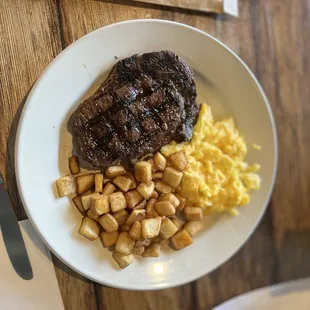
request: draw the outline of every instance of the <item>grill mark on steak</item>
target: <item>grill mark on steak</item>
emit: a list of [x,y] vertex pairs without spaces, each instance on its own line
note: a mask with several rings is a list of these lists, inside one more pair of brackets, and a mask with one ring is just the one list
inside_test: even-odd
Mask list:
[[170,51],[163,51],[131,56],[118,62],[114,67],[107,79],[92,96],[83,102],[72,115],[71,119],[73,140],[79,155],[86,161],[95,167],[103,168],[120,161],[134,162],[140,157],[148,153],[153,153],[172,140],[183,141],[189,141],[192,136],[193,125],[195,124],[198,112],[198,106],[196,102],[196,89],[191,68],[179,57]]

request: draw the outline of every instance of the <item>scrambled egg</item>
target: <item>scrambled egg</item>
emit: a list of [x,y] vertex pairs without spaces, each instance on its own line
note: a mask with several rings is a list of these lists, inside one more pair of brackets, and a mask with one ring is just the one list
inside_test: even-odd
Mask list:
[[191,141],[187,143],[177,143],[173,141],[168,145],[162,147],[161,151],[166,157],[178,151],[183,150],[190,164],[185,169],[183,178],[178,191],[183,197],[187,198],[190,205],[202,207],[206,214],[214,212],[227,212],[233,215],[239,214],[235,207],[244,205],[250,202],[249,190],[258,190],[260,187],[260,177],[256,173],[260,168],[259,164],[250,165],[244,161],[247,151],[246,143],[236,127],[233,119],[229,118],[218,122],[214,122],[211,113],[211,109],[208,105],[202,104],[198,120],[193,133],[193,137]]

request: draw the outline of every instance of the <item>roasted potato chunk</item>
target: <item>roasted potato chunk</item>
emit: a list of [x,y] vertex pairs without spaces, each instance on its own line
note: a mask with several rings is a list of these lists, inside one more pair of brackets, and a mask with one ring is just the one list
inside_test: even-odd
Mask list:
[[188,230],[183,229],[182,230],[178,232],[173,236],[171,238],[172,243],[175,249],[178,250],[182,249],[187,246],[189,246],[193,242],[191,237],[187,231]]
[[123,210],[117,211],[117,212],[113,214],[113,216],[117,222],[119,226],[120,227],[124,225],[129,216],[128,212],[124,209]]
[[99,216],[110,212],[110,208],[108,196],[104,195],[100,195],[91,198],[91,207],[90,207],[93,213]]
[[172,237],[178,230],[178,229],[169,218],[165,218],[162,222],[160,230],[160,236],[165,239],[168,239]]
[[77,195],[79,196],[74,197],[72,200],[74,204],[80,213],[84,214],[85,212],[85,210],[81,201],[81,195]]
[[140,161],[136,163],[135,162],[134,168],[135,174],[135,178],[138,180],[136,181],[142,182],[146,184],[150,182],[152,179],[152,165],[148,162],[144,161]]
[[161,180],[163,176],[163,173],[161,172],[157,172],[152,174],[152,179],[153,181],[157,180]]
[[143,239],[145,240],[137,241],[136,240],[135,247],[146,247],[150,245],[151,241],[150,239]]
[[198,207],[185,207],[183,212],[185,217],[188,221],[197,221],[202,220],[203,215],[202,213],[202,209]]
[[63,177],[62,177],[57,180],[56,183],[58,191],[59,197],[63,197],[76,193],[77,189],[75,177],[70,175],[68,175]]
[[121,232],[128,232],[129,234],[131,227],[128,225],[123,225],[120,229]]
[[117,242],[119,234],[119,232],[117,231],[113,231],[115,232],[110,233],[103,231],[105,232],[101,232],[100,235],[102,242],[104,246],[105,247],[109,247],[114,246]]
[[111,233],[117,230],[118,230],[118,224],[114,217],[110,214],[109,213],[104,215],[99,218],[99,222],[104,229],[108,232]]
[[171,202],[167,201],[161,201],[156,203],[155,204],[155,208],[157,212],[158,212],[160,216],[169,216],[174,215],[176,211],[174,206],[173,206]]
[[155,166],[154,159],[152,158],[151,158],[146,161],[150,163],[152,168],[152,172],[156,172],[157,170]]
[[163,194],[163,195],[159,197],[158,201],[169,201],[176,209],[180,205],[180,201],[174,194],[170,193],[166,194]]
[[204,227],[203,223],[200,221],[191,221],[187,223],[186,223],[184,227],[184,229],[188,231],[188,232],[192,237],[199,233]]
[[134,222],[130,230],[129,235],[132,239],[137,240],[137,241],[141,239],[142,233],[142,226],[141,222]]
[[174,225],[179,229],[177,230],[181,230],[185,223],[185,221],[178,218],[174,216],[175,217],[171,217],[170,219]]
[[102,194],[107,195],[109,195],[115,192],[116,189],[114,185],[108,182],[109,183],[106,183],[104,188]]
[[103,191],[104,175],[102,173],[98,173],[96,174],[95,175],[95,192],[100,193]]
[[144,254],[143,252],[143,257],[159,257],[160,251],[160,244],[153,244],[151,245],[145,249]]
[[155,237],[159,235],[160,228],[162,220],[161,217],[157,217],[157,218],[150,219],[146,219],[142,221],[142,237],[146,239]]
[[127,225],[131,226],[134,222],[138,221],[142,221],[145,217],[145,212],[147,212],[143,209],[138,209],[140,210],[133,210],[126,221],[126,225]]
[[178,207],[178,211],[182,212],[184,209],[187,203],[187,199],[185,198],[184,198],[178,194],[176,194],[176,197],[179,199],[180,203]]
[[184,151],[179,151],[175,153],[171,155],[170,155],[169,159],[172,166],[173,167],[178,170],[181,171],[182,171],[187,167],[189,163],[188,162]]
[[144,200],[143,200],[134,207],[134,210],[143,209],[146,207],[147,201],[145,198]]
[[163,171],[166,167],[167,162],[165,157],[159,152],[157,152],[154,156],[154,163],[157,170]]
[[87,216],[92,219],[96,221],[98,221],[100,216],[95,213],[94,212],[91,208],[87,211]]
[[145,250],[145,247],[137,247],[135,246],[132,251],[132,253],[138,255],[142,255]]
[[159,194],[154,190],[151,195],[152,198],[156,198],[156,200],[159,196]]
[[135,189],[136,187],[136,181],[132,173],[128,172],[127,172],[123,175],[131,179],[132,183],[129,189],[130,190]]
[[149,199],[154,191],[155,185],[153,181],[150,181],[150,182],[146,184],[144,183],[140,183],[137,188],[138,193],[143,197],[146,199]]
[[106,177],[111,179],[116,177],[120,175],[123,175],[126,171],[124,167],[120,165],[118,166],[111,166],[107,168],[106,167],[105,173]]
[[128,177],[124,176],[118,176],[114,178],[113,183],[119,187],[122,191],[127,192],[130,188],[132,184],[132,180]]
[[72,175],[76,175],[76,174],[80,173],[79,161],[77,156],[73,156],[69,158],[69,168]]
[[117,192],[112,194],[111,194],[107,197],[109,197],[110,209],[111,207],[112,212],[116,212],[118,211],[126,208],[126,200],[123,193],[119,192]]
[[128,208],[133,209],[143,198],[138,192],[137,190],[131,190],[125,194],[125,198],[127,203]]
[[81,200],[84,210],[87,211],[89,208],[90,210],[92,198],[97,197],[95,196],[99,196],[99,193],[90,193],[92,194],[82,195]]
[[80,175],[76,176],[76,178],[77,190],[78,194],[82,194],[92,187],[93,187],[95,182],[95,178],[94,174],[83,174],[85,175]]
[[115,251],[122,254],[127,255],[129,255],[134,247],[135,243],[135,240],[132,239],[127,232],[121,232],[119,235],[117,242],[115,246]]
[[116,261],[119,266],[119,267],[123,269],[127,267],[131,264],[134,259],[134,255],[132,254],[126,255],[120,254],[122,253],[113,252],[112,256],[115,261]]
[[155,181],[155,190],[159,193],[165,194],[168,193],[172,192],[172,187],[165,183],[159,180]]
[[83,235],[83,236],[92,241],[98,238],[100,229],[99,224],[95,221],[87,217],[83,217],[81,225],[79,229],[79,234]]
[[167,167],[164,171],[162,181],[164,182],[173,188],[177,188],[179,185],[182,179],[183,175],[183,173],[171,167]]
[[158,201],[154,198],[151,198],[148,202],[146,206],[146,215],[150,216],[151,217],[158,217],[159,215],[155,208],[155,203]]

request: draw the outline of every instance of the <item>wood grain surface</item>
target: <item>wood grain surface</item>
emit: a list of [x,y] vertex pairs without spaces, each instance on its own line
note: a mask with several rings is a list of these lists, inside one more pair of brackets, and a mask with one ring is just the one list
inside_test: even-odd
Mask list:
[[179,21],[202,29],[225,43],[243,59],[258,77],[270,101],[277,123],[279,138],[279,163],[276,187],[269,207],[263,219],[253,235],[237,254],[216,271],[192,283],[176,288],[153,292],[142,292],[119,290],[98,285],[85,279],[54,258],[55,268],[64,303],[66,309],[130,310],[187,309],[209,309],[234,296],[273,283],[310,276],[310,162],[307,158],[310,151],[310,0],[240,0],[240,18],[233,18],[228,16],[199,13],[122,0],[0,0],[0,171],[7,184],[16,214],[21,219],[27,218],[18,196],[14,171],[14,145],[17,125],[24,102],[32,86],[52,59],[63,49],[88,32],[111,23],[135,18],[156,18]]

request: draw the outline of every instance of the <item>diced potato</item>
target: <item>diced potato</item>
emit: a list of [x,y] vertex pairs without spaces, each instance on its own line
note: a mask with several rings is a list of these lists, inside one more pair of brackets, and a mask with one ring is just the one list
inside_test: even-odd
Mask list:
[[156,244],[154,243],[160,244],[163,240],[163,238],[159,235],[151,239],[151,244]]
[[152,172],[156,172],[157,170],[155,166],[155,163],[153,158],[151,158],[148,160],[146,161],[150,163],[152,168]]
[[83,217],[81,225],[79,229],[79,234],[83,235],[83,236],[92,241],[98,238],[100,229],[99,224],[95,221],[87,217]]
[[106,167],[105,173],[106,177],[111,179],[117,177],[115,176],[123,175],[126,171],[124,167],[120,165],[118,166],[111,166],[107,168]]
[[131,229],[132,228],[128,225],[123,225],[120,229],[121,232],[128,232],[129,233]]
[[146,199],[149,199],[154,191],[155,185],[153,181],[150,181],[150,182],[146,184],[144,183],[140,183],[137,188],[138,193],[143,197]]
[[75,175],[79,173],[80,173],[79,161],[77,156],[73,156],[69,158],[69,167],[71,174]]
[[161,216],[169,216],[174,215],[176,211],[174,206],[173,206],[171,202],[167,201],[162,201],[155,203],[155,209],[159,214]]
[[81,199],[81,195],[77,195],[79,196],[74,197],[72,200],[74,204],[80,213],[84,214],[85,212],[85,210],[82,204]]
[[155,217],[157,218],[150,219],[146,219],[142,221],[142,234],[143,238],[147,239],[148,238],[152,238],[158,236],[159,234],[161,223],[162,220],[161,217]]
[[182,220],[174,216],[175,217],[170,218],[170,219],[174,225],[179,229],[177,230],[181,230],[183,226],[185,223],[186,222]]
[[95,175],[95,192],[101,193],[103,190],[104,175],[102,173],[98,173],[96,174]]
[[135,246],[132,251],[132,253],[138,255],[142,255],[145,250],[145,247],[137,247]]
[[159,194],[154,190],[151,195],[152,198],[156,198],[156,200],[159,196]]
[[110,209],[111,207],[112,212],[116,212],[118,211],[126,208],[126,200],[123,193],[119,192],[117,192],[112,194],[111,194],[107,197],[109,197]]
[[135,243],[135,240],[132,239],[127,232],[121,232],[119,235],[117,242],[115,246],[115,251],[122,254],[127,255],[129,255],[134,247]]
[[153,181],[160,180],[162,179],[163,175],[163,173],[161,172],[157,172],[152,174],[152,179]]
[[92,198],[93,198],[100,195],[98,194],[100,193],[93,193],[86,195],[82,195],[81,200],[84,210],[87,211],[89,208],[90,210],[91,204]]
[[168,239],[172,237],[178,230],[178,229],[169,218],[165,218],[162,222],[160,230],[160,234],[164,239]]
[[100,195],[91,198],[91,207],[90,207],[93,213],[99,216],[110,212],[109,198],[105,195]]
[[113,214],[113,216],[117,222],[119,227],[123,226],[128,218],[129,216],[128,212],[124,209],[123,210],[117,211],[117,212]]
[[171,155],[170,155],[169,159],[172,166],[176,169],[180,171],[182,171],[187,167],[189,163],[188,162],[184,151],[179,151],[175,153]]
[[178,207],[178,211],[182,212],[185,207],[187,203],[187,199],[183,197],[178,194],[176,194],[176,197],[179,199],[180,203]]
[[95,181],[95,177],[94,174],[83,174],[85,175],[80,175],[76,176],[76,178],[77,190],[78,194],[82,194],[89,189],[94,186]]
[[192,236],[194,236],[200,232],[204,227],[203,223],[200,221],[191,221],[187,223],[186,223],[184,227],[184,229],[188,231],[188,233]]
[[146,215],[147,215],[153,218],[154,217],[158,217],[159,215],[155,208],[155,203],[158,201],[154,198],[151,198],[148,202],[146,208]]
[[111,233],[117,230],[118,230],[118,224],[114,217],[110,214],[109,213],[104,215],[99,218],[99,222],[104,229],[108,232]]
[[165,193],[170,193],[172,191],[172,187],[171,187],[167,184],[159,180],[155,181],[155,189],[158,193],[167,194]]
[[170,193],[166,194],[163,194],[163,195],[159,197],[158,201],[169,201],[176,209],[180,205],[180,201],[174,194]]
[[143,257],[159,257],[160,251],[160,244],[153,244],[146,248],[143,254]]
[[145,217],[145,212],[147,212],[143,209],[138,209],[140,210],[133,210],[126,221],[126,225],[127,225],[131,226],[134,222],[138,221],[142,221]]
[[140,209],[144,209],[146,206],[147,200],[145,199],[143,200],[138,204],[134,207],[134,210]]
[[75,177],[70,175],[68,175],[63,177],[62,177],[57,180],[56,183],[58,191],[59,197],[63,197],[76,193],[77,189]]
[[109,247],[114,246],[117,242],[119,234],[119,232],[117,231],[113,231],[115,232],[109,233],[104,231],[104,232],[99,233],[102,240],[104,247]]
[[132,173],[128,172],[127,172],[123,175],[131,179],[132,183],[129,189],[130,190],[135,189],[136,187],[136,181]]
[[138,180],[136,181],[142,182],[147,184],[148,183],[152,180],[152,165],[149,163],[145,161],[140,161],[136,163],[135,162],[134,168],[135,174],[135,178]]
[[150,245],[151,241],[151,239],[144,239],[140,241],[136,241],[135,246],[136,247],[146,247]]
[[109,183],[106,183],[104,188],[102,194],[106,195],[110,195],[110,194],[114,193],[114,192],[116,189],[116,187],[112,184],[108,182]]
[[184,211],[185,218],[189,221],[197,221],[202,220],[203,216],[202,211],[202,209],[198,207],[185,207],[183,213]]
[[178,171],[171,167],[167,167],[164,171],[162,181],[164,182],[173,188],[177,188],[182,180],[183,174],[182,172]]
[[96,221],[98,221],[100,216],[95,213],[94,212],[91,208],[87,211],[87,216],[92,219]]
[[191,237],[187,231],[188,230],[182,229],[173,236],[171,238],[172,243],[175,249],[178,250],[182,249],[187,246],[189,246],[193,242]]
[[119,267],[123,269],[127,267],[131,264],[134,259],[134,255],[133,254],[125,255],[115,252],[113,252],[112,256],[115,261],[116,261],[119,266]]
[[134,222],[129,233],[129,235],[132,239],[136,240],[140,240],[142,235],[142,226],[141,222]]
[[167,162],[166,159],[161,153],[157,152],[154,156],[154,160],[155,166],[157,169],[158,170],[163,171],[166,167]]
[[132,209],[144,198],[136,191],[138,190],[131,190],[125,194],[125,198],[127,203],[128,208]]
[[119,187],[122,191],[127,192],[130,188],[132,184],[132,180],[129,178],[125,176],[118,176],[114,178],[113,183]]

